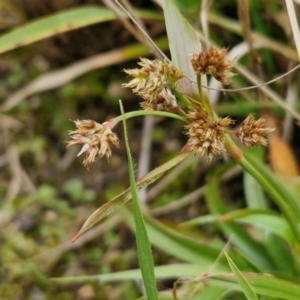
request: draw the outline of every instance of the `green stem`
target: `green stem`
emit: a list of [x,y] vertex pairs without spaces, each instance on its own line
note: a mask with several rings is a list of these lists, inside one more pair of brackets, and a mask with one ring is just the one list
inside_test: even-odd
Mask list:
[[295,200],[295,197],[292,192],[281,183],[276,176],[250,156],[246,153],[243,153],[241,149],[235,145],[229,135],[226,135],[225,140],[225,146],[229,154],[242,166],[244,170],[251,174],[270,195],[285,216],[290,226],[295,238],[296,242],[300,245],[300,232],[298,228],[298,218],[296,217],[300,215],[300,210],[299,206]]
[[[125,119],[142,116],[155,116],[168,117],[176,119],[182,121],[186,123],[187,121],[187,119],[180,115],[168,112],[160,111],[143,110],[141,111],[137,111],[129,112],[124,114]],[[113,121],[114,126],[121,121],[122,121],[123,116],[121,115],[112,119]]]
[[198,91],[199,93],[200,101],[203,101],[202,85],[202,77],[201,75],[197,75],[197,81]]
[[199,94],[201,104],[202,104],[206,112],[212,117],[214,116],[214,112],[212,108],[208,97],[206,93],[204,94],[202,90],[202,77],[201,75],[197,75],[197,82]]

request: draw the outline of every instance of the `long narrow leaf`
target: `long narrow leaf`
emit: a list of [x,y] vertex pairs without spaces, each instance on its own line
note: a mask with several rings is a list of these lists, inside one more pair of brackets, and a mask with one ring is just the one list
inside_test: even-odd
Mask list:
[[[196,82],[196,77],[189,58],[191,54],[201,52],[201,45],[193,28],[181,14],[176,6],[175,1],[171,0],[163,0],[163,6],[166,26],[167,32],[172,59],[173,64],[179,69],[183,71],[186,76]],[[196,84],[191,84],[190,79],[184,78],[178,82],[177,87],[182,93],[190,95],[191,97],[198,98],[198,89]],[[202,84],[207,85],[206,77],[202,75]]]
[[[77,283],[81,284],[86,283],[101,283],[121,281],[136,280],[141,279],[141,273],[140,269],[136,269],[132,270],[129,270],[111,273],[101,274],[97,275],[83,276],[70,277],[52,278],[51,281],[61,284],[73,284]],[[177,279],[181,277],[197,277],[208,270],[201,264],[192,264],[178,263],[176,264],[157,266],[155,268],[155,272],[157,279]]]
[[249,284],[245,277],[243,276],[241,272],[228,255],[226,252],[225,255],[231,269],[235,275],[236,279],[240,285],[244,293],[248,300],[258,300],[257,296],[256,295]]
[[[85,222],[80,230],[72,240],[73,242],[78,238],[87,230],[103,219],[105,217],[112,213],[116,208],[122,205],[128,201],[131,200],[132,196],[131,188],[129,188],[96,210]],[[151,171],[139,180],[136,183],[136,188],[141,189],[156,181],[158,179],[167,171],[175,166],[189,156],[190,156],[190,152],[187,152],[180,154],[159,167]]]
[[120,106],[123,118],[124,135],[129,171],[129,175],[132,194],[133,209],[134,215],[137,247],[140,265],[144,284],[147,296],[149,300],[158,300],[158,295],[156,286],[156,282],[154,270],[154,264],[152,255],[151,246],[149,241],[147,232],[142,213],[139,205],[138,194],[135,180],[133,162],[129,145],[126,121],[124,114],[124,109],[120,100]]
[[[249,260],[255,265],[257,269],[262,270],[269,269],[273,269],[275,264],[271,261],[262,245],[257,242],[238,224],[234,222],[227,222],[225,223],[218,223],[218,225],[226,235],[228,238],[232,238],[232,241]],[[221,196],[219,192],[220,189],[218,185],[220,176],[227,170],[228,166],[225,165],[217,170],[210,176],[207,187],[206,194],[207,200],[211,211],[215,214],[223,215],[228,211],[222,201]]]
[[249,208],[267,208],[267,204],[265,195],[262,188],[254,178],[248,172],[244,172],[244,178],[243,176],[244,182],[244,188],[246,201]]
[[[115,19],[115,16],[113,12],[106,8],[98,6],[86,6],[82,7],[74,8],[68,10],[38,19],[21,26],[7,33],[0,36],[0,53],[20,47],[40,40],[51,36],[101,22],[111,21]],[[161,15],[156,12],[155,13],[147,11],[137,11],[137,15],[142,18],[161,19]]]
[[[221,247],[215,246],[211,243],[208,246],[208,242],[204,240],[197,240],[182,234],[175,230],[154,219],[150,216],[145,215],[147,230],[151,243],[163,251],[186,262],[198,264],[202,264],[206,269],[207,272],[212,264],[216,267],[214,269],[221,273],[229,269],[225,260],[221,259],[216,263],[216,261],[222,249]],[[130,227],[133,229],[134,223],[132,216],[128,209],[123,206],[121,209],[122,213]]]
[[218,223],[233,221],[243,224],[251,225],[258,228],[263,229],[269,232],[272,232],[279,236],[285,240],[291,245],[293,245],[295,240],[290,228],[286,220],[281,216],[277,213],[271,210],[261,209],[240,209],[238,210],[231,211],[222,215],[207,215],[198,217],[181,224],[182,226],[189,225],[205,225],[214,223]]
[[300,218],[300,208],[299,197],[297,193],[287,186],[281,181],[267,168],[261,163],[248,153],[245,153],[240,163],[261,185],[270,195],[281,210],[290,226],[296,241],[300,246],[300,233],[298,227],[299,222]]
[[[294,282],[289,281],[277,278],[268,274],[259,274],[243,272],[243,275],[247,280],[253,289],[256,294],[272,297],[278,299],[299,300],[300,290],[300,285]],[[241,290],[241,286],[235,282],[235,278],[233,274],[228,274],[224,275],[211,276],[208,280],[208,284],[218,286],[225,287],[237,290]]]

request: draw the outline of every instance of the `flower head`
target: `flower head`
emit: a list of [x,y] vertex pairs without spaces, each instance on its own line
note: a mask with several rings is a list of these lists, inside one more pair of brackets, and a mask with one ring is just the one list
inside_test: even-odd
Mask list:
[[197,110],[193,108],[189,111],[187,115],[191,123],[185,126],[186,134],[189,138],[187,144],[189,148],[195,155],[200,157],[204,156],[210,161],[214,155],[221,155],[222,152],[225,151],[224,140],[224,135],[226,127],[234,122],[229,118],[224,118],[217,121],[213,120],[207,113],[203,108]]
[[176,81],[183,77],[183,73],[174,67],[171,62],[165,60],[164,62],[157,60],[149,60],[145,58],[141,58],[141,62],[137,63],[142,67],[139,69],[123,70],[130,76],[135,77],[128,83],[123,85],[123,87],[128,87],[132,89],[134,93],[136,93],[143,97],[150,97],[154,98],[166,87],[172,87]]
[[84,152],[84,158],[83,165],[87,166],[96,160],[105,156],[109,160],[111,155],[111,151],[110,147],[112,143],[113,144],[118,147],[119,141],[117,135],[111,131],[111,123],[107,122],[100,124],[92,120],[76,120],[78,121],[73,121],[77,128],[76,130],[68,132],[73,140],[69,141],[67,147],[71,146],[76,144],[83,145],[82,149],[77,156],[79,156]]
[[197,75],[209,74],[216,78],[216,79],[224,84],[230,84],[232,78],[235,74],[231,70],[236,63],[232,60],[226,59],[226,55],[228,51],[226,48],[219,50],[211,46],[208,50],[205,50],[199,53],[192,54],[190,58],[193,67]]
[[237,133],[236,131],[236,136],[240,139],[243,144],[250,147],[255,146],[267,146],[267,140],[262,136],[264,135],[271,132],[275,130],[274,128],[265,128],[266,119],[265,118],[261,118],[255,121],[254,117],[251,113],[243,122],[241,127],[239,131]]
[[162,90],[162,92],[155,97],[149,97],[145,96],[144,99],[145,101],[140,104],[143,109],[146,110],[156,110],[160,111],[162,110],[171,111],[177,108],[178,107],[177,103],[176,98],[171,92],[169,89],[166,88]]

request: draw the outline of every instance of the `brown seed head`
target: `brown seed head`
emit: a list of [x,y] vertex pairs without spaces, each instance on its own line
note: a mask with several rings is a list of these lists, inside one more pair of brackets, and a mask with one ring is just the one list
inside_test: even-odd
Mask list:
[[226,118],[215,121],[207,114],[203,108],[199,110],[192,108],[188,113],[188,117],[191,121],[191,123],[185,126],[186,132],[185,134],[189,137],[187,144],[189,148],[195,155],[200,157],[204,156],[210,161],[214,155],[221,155],[222,152],[225,151],[224,140],[224,135],[226,127],[234,122],[230,118]]
[[255,121],[253,115],[251,114],[244,120],[240,129],[236,134],[243,144],[250,147],[255,146],[267,146],[267,140],[262,136],[264,135],[275,130],[274,128],[264,128],[266,122],[266,118],[261,118]]
[[136,93],[143,97],[154,98],[159,94],[160,94],[165,87],[172,87],[175,83],[175,82],[183,77],[183,73],[174,67],[171,62],[165,60],[164,62],[157,60],[152,61],[145,58],[141,58],[141,62],[137,63],[142,67],[139,69],[123,70],[128,74],[134,78],[128,83],[123,85],[123,87],[128,87],[132,89],[134,93]]
[[107,161],[111,156],[111,151],[110,147],[112,143],[113,144],[118,147],[119,145],[119,140],[116,134],[111,131],[111,126],[109,122],[107,122],[100,124],[92,120],[76,120],[78,121],[73,121],[77,128],[76,130],[69,132],[72,140],[68,142],[67,148],[68,147],[76,144],[83,145],[81,150],[77,156],[79,156],[84,152],[84,158],[83,165],[87,166],[96,160],[106,155]]
[[209,74],[216,78],[216,79],[224,84],[230,84],[232,76],[237,75],[231,71],[232,67],[237,64],[233,60],[226,59],[226,55],[228,51],[226,48],[219,50],[211,46],[208,50],[198,53],[191,55],[190,59],[193,67],[197,75]]
[[169,89],[165,88],[160,94],[155,97],[151,97],[145,96],[144,99],[145,101],[140,103],[141,107],[145,110],[156,110],[160,111],[163,110],[167,111],[171,111],[178,107],[177,103],[176,98],[171,92]]

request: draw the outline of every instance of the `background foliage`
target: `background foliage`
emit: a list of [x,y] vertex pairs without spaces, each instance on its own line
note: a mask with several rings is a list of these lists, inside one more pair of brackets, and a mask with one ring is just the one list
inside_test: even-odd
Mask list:
[[[74,129],[70,119],[93,119],[101,123],[120,114],[118,99],[122,99],[125,111],[139,110],[139,99],[121,86],[127,79],[122,69],[136,67],[137,57],[149,55],[146,47],[141,45],[101,1],[83,0],[48,1],[30,0],[2,1],[0,5],[1,24],[0,49],[0,95],[1,99],[0,124],[0,191],[1,207],[0,211],[1,241],[0,299],[136,299],[143,294],[135,242],[134,225],[131,205],[123,207],[94,227],[74,243],[70,241],[90,214],[129,186],[128,168],[121,125],[115,129],[121,139],[120,149],[115,150],[109,164],[102,159],[87,170],[76,157],[78,149],[65,150],[69,130]],[[288,213],[273,194],[267,194],[253,178],[234,163],[216,159],[211,163],[190,157],[147,190],[145,201],[149,214],[145,219],[150,240],[152,244],[158,290],[168,299],[172,299],[171,290],[175,281],[179,280],[175,288],[179,299],[253,299],[255,294],[262,299],[299,299],[299,245],[290,227]],[[234,0],[213,1],[206,14],[211,41],[220,46],[228,46],[240,64],[240,76],[236,76],[232,89],[268,81],[286,72],[299,62],[285,1],[250,1],[249,12],[252,27],[246,26],[240,12],[241,4]],[[229,115],[239,123],[249,114],[267,115],[271,126],[276,126],[277,131],[269,137],[269,149],[255,149],[247,154],[252,160],[252,164],[270,186],[282,188],[282,197],[290,210],[299,205],[298,185],[299,129],[295,122],[299,105],[298,71],[268,86],[269,93],[259,90],[244,91],[239,93],[211,93],[210,98],[219,116]],[[176,120],[155,117],[155,128],[149,129],[142,117],[127,120],[130,147],[138,173],[140,166],[141,142],[145,141],[145,128],[150,131],[151,152],[146,152],[151,170],[179,154],[187,139],[182,134],[182,124]],[[148,1],[131,1],[133,7],[141,9],[136,14],[144,23],[150,35],[169,56],[162,9],[159,4]],[[202,1],[175,1],[182,14],[202,33],[203,27],[199,18]],[[243,48],[243,42],[249,41],[248,29],[257,48],[253,55]],[[255,75],[258,83],[246,76],[250,72]],[[271,164],[272,172],[266,169]],[[50,281],[55,277],[61,281]]]

